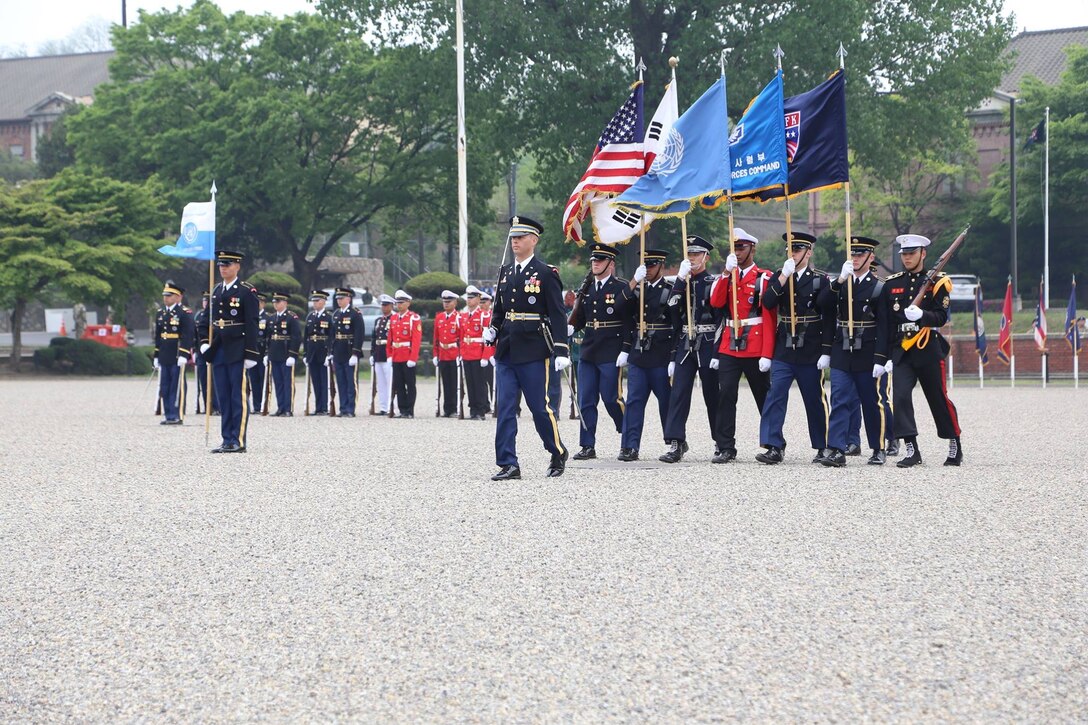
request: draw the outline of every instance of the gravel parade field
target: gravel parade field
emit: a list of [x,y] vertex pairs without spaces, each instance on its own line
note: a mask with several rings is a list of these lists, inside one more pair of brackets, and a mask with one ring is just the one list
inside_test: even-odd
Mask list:
[[[545,479],[547,460],[527,414],[520,419],[521,481],[492,484],[494,423],[435,419],[433,380],[421,383],[416,420],[369,418],[369,377],[361,385],[360,418],[252,418],[246,455],[208,455],[202,417],[189,416],[184,427],[159,427],[145,379],[47,380],[0,378],[0,720],[7,722],[97,721],[648,721],[1086,721],[1088,710],[1088,501],[1085,474],[1088,390],[958,386],[951,391],[964,428],[965,467],[948,469],[922,396],[916,393],[924,466],[911,470],[866,466],[862,457],[840,470],[812,465],[800,396],[791,399],[785,464],[769,467],[757,463],[757,416],[748,391],[742,390],[738,425],[739,463],[715,466],[699,390],[688,426],[693,451],[677,466],[656,462],[663,449],[656,409],[649,414],[640,463],[616,462],[619,439],[603,414],[596,461],[570,463],[563,478]],[[578,426],[564,398],[561,428],[566,445],[576,450]]]

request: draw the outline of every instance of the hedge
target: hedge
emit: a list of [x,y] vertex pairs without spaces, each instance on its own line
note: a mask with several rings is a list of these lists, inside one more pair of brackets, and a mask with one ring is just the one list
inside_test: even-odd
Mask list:
[[410,279],[404,284],[404,289],[415,298],[412,307],[416,307],[416,301],[437,300],[443,290],[449,289],[459,295],[464,293],[467,285],[459,276],[443,271],[426,272]]
[[54,373],[86,375],[149,375],[152,369],[151,361],[146,352],[135,348],[113,348],[91,340],[82,340],[60,337],[51,339],[49,347],[36,350],[33,358],[36,368]]

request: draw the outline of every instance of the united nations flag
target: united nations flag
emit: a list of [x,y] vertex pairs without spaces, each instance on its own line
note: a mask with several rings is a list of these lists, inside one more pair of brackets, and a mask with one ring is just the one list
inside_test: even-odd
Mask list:
[[160,247],[158,251],[168,256],[210,261],[215,259],[215,200],[208,202],[195,202],[187,204],[183,211],[180,234],[176,244]]

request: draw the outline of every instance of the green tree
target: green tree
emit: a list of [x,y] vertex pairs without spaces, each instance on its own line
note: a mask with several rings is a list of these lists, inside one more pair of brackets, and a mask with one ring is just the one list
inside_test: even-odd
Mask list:
[[[219,185],[217,230],[219,238],[267,260],[290,258],[296,278],[308,289],[321,262],[345,236],[388,208],[426,207],[455,193],[444,181],[454,164],[453,88],[447,77],[452,57],[450,50],[401,47],[376,51],[343,26],[318,15],[301,14],[283,19],[237,13],[227,17],[209,0],[198,0],[190,10],[145,14],[130,30],[115,29],[116,58],[111,65],[111,82],[99,88],[94,105],[73,118],[69,131],[80,163],[98,165],[116,177],[133,181],[155,176],[169,189],[174,208],[203,195],[212,178]],[[479,154],[475,163],[488,164],[493,155]],[[477,183],[488,184],[489,174],[476,173]]]
[[38,172],[42,178],[49,178],[54,176],[62,170],[75,164],[75,152],[67,137],[67,119],[79,111],[82,106],[74,106],[58,118],[51,128],[49,134],[39,139],[37,144]]

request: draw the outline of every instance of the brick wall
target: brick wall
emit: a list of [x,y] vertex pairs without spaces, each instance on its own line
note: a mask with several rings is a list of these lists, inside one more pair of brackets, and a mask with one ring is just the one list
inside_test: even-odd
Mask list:
[[9,153],[12,146],[22,146],[21,159],[30,160],[32,151],[32,136],[31,123],[27,122],[10,122],[0,123],[0,152]]
[[[1031,334],[1013,335],[1013,349],[1015,356],[1017,379],[1041,378],[1042,358]],[[954,377],[971,377],[977,380],[978,359],[973,335],[950,337],[951,354],[954,358]],[[1072,352],[1063,335],[1051,334],[1048,339],[1049,357],[1049,375],[1050,379],[1072,378],[1073,366]],[[988,362],[984,370],[984,379],[1009,379],[1011,369],[997,357],[997,335],[987,335]],[[1088,378],[1088,354],[1082,341],[1079,366],[1082,377]]]

